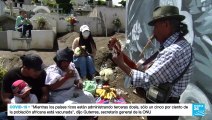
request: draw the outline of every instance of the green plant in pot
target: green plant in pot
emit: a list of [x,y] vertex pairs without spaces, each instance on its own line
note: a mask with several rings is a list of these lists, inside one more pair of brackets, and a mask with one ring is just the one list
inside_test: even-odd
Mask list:
[[115,31],[118,32],[119,32],[121,26],[121,22],[119,18],[117,18],[112,21],[114,22],[112,22],[115,27]]
[[[3,78],[7,71],[6,69],[0,66],[0,95],[1,97],[2,85]],[[0,96],[0,112],[2,110],[4,106],[3,107],[2,101]]]
[[77,17],[71,16],[70,16],[65,19],[68,23],[68,31],[74,32],[72,31],[74,31],[74,27],[79,21],[75,18]]
[[39,16],[36,21],[38,26],[39,31],[40,30],[44,30],[45,28],[46,23],[47,25],[47,21],[45,17]]

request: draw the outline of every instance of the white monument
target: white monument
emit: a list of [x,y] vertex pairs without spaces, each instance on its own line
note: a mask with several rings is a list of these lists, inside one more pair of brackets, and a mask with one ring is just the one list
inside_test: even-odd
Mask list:
[[5,5],[3,1],[0,1],[0,17],[4,12]]

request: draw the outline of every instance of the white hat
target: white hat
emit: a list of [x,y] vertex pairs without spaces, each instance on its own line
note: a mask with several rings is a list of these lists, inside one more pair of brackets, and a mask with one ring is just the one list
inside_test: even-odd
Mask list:
[[82,25],[80,28],[81,33],[82,32],[86,31],[90,31],[89,27],[86,25]]

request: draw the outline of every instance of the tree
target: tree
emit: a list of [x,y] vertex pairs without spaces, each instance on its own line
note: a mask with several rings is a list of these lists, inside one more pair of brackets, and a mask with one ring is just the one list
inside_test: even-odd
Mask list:
[[94,2],[94,0],[89,0],[88,2],[89,4],[93,4]]
[[118,3],[121,4],[124,8],[126,5],[126,0],[122,0],[122,1]]
[[56,0],[56,3],[60,5],[58,6],[63,9],[63,12],[67,14],[71,12],[72,9],[73,11],[73,6],[71,2],[69,1],[71,0]]
[[97,5],[106,5],[106,1],[100,0],[98,0],[97,3]]
[[64,3],[69,4],[70,2],[70,0],[56,0],[56,3],[59,4]]

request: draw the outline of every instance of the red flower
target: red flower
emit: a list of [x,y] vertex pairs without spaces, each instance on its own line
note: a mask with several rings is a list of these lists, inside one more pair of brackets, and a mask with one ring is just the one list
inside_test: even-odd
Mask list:
[[72,17],[69,17],[65,20],[72,25],[74,25],[79,22],[77,20],[76,18],[71,16]]

